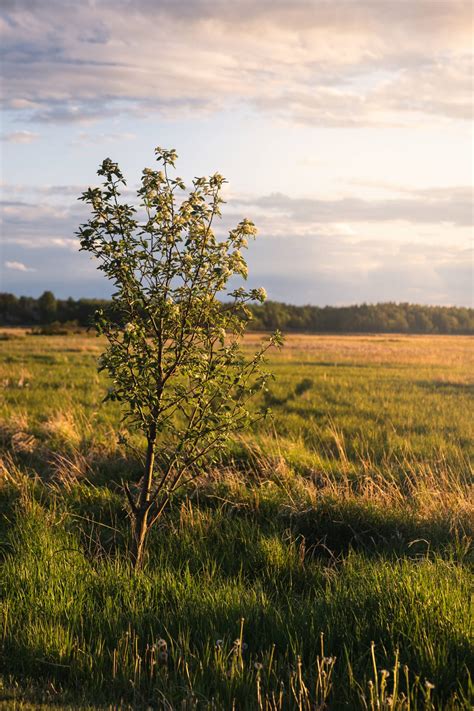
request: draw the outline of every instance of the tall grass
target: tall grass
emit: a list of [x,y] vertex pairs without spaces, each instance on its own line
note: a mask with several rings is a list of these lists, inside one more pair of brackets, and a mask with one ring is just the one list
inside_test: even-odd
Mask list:
[[[0,660],[6,709],[21,701],[166,709],[371,709],[469,709],[474,699],[469,671],[474,665],[471,595],[473,515],[469,433],[469,368],[461,358],[450,371],[430,353],[430,374],[423,363],[398,363],[391,351],[379,366],[354,363],[329,370],[328,357],[336,361],[347,346],[342,339],[318,362],[317,351],[294,350],[290,362],[277,361],[281,376],[272,389],[274,428],[256,431],[235,442],[225,462],[205,474],[199,486],[177,495],[163,524],[153,532],[144,572],[133,576],[128,563],[128,523],[119,488],[121,478],[135,483],[136,460],[119,449],[111,435],[118,412],[97,406],[102,387],[94,372],[94,340],[73,338],[7,342],[3,350],[4,401],[1,410],[0,523]],[[460,384],[451,391],[434,384],[440,381]],[[29,372],[19,387],[19,368]]]
[[[352,548],[330,549],[336,538],[326,534],[324,516],[309,529],[322,537],[317,541],[301,533],[300,513],[312,510],[291,480],[267,479],[244,488],[241,476],[233,474],[221,481],[208,481],[198,500],[177,500],[165,526],[155,532],[145,573],[133,577],[127,562],[126,524],[117,498],[103,487],[76,483],[64,491],[10,470],[3,494],[7,502],[8,533],[3,547],[2,604],[2,656],[4,673],[50,682],[71,697],[104,702],[122,699],[135,705],[155,703],[172,708],[185,702],[185,708],[262,708],[322,708],[323,701],[338,707],[397,708],[415,708],[436,708],[426,694],[451,708],[467,708],[468,670],[473,661],[468,603],[471,579],[467,568],[465,544],[454,546],[431,531],[431,547],[398,554],[391,546],[381,549],[354,537]],[[382,670],[397,666],[397,689]],[[338,521],[348,516],[342,505]],[[288,510],[280,505],[286,498]]]

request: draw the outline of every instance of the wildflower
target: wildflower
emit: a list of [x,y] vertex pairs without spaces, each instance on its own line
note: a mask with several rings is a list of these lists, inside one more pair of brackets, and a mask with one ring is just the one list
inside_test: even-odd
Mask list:
[[102,206],[102,200],[101,196],[97,195],[95,195],[92,200],[93,209],[100,210]]
[[248,269],[244,259],[238,250],[231,255],[229,260],[229,264],[233,272],[241,274],[245,279],[248,274]]
[[427,679],[425,682],[425,686],[427,690],[431,690],[435,688],[435,685],[429,681]]
[[267,299],[267,294],[266,290],[262,287],[261,287],[257,289],[252,289],[251,294],[252,299],[254,299],[262,303]]
[[263,664],[259,662],[255,662],[254,664],[254,668],[257,672],[262,670],[263,668]]
[[237,653],[240,651],[241,654],[245,652],[246,651],[248,647],[247,643],[243,642],[238,638],[234,641],[234,652]]
[[124,329],[125,332],[129,334],[135,330],[135,326],[134,324],[129,322],[130,323],[127,323]]
[[257,233],[257,229],[254,224],[254,223],[247,219],[245,219],[240,223],[239,227],[241,227],[243,233],[250,236],[254,237]]
[[179,314],[179,305],[174,302],[169,296],[166,300],[166,304],[168,312],[171,317],[177,317]]

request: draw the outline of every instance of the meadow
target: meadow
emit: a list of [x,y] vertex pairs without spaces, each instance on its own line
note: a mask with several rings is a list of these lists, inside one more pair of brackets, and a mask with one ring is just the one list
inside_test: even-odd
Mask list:
[[[136,481],[140,461],[116,441],[122,427],[117,403],[101,403],[108,383],[95,367],[104,342],[92,335],[34,336],[21,329],[2,330],[0,340],[0,709],[39,708],[39,704],[85,708],[277,710],[356,709],[376,710],[472,709],[474,686],[469,671],[474,668],[471,543],[474,529],[472,487],[474,360],[472,336],[289,336],[283,349],[268,357],[275,377],[263,399],[274,415],[231,444],[227,455],[195,485],[176,496],[165,519],[152,531],[146,566],[134,575],[128,563],[128,524],[120,483]],[[249,349],[260,337],[253,333],[246,338]]]

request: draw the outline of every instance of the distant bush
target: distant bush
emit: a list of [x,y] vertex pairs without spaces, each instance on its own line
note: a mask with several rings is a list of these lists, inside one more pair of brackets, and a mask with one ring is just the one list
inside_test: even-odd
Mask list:
[[8,341],[17,340],[23,337],[19,334],[8,332],[10,333],[0,333],[0,341]]
[[29,333],[31,335],[40,336],[50,336],[69,335],[82,333],[85,329],[76,322],[78,321],[66,321],[64,324],[57,321],[53,322],[39,327],[33,327]]

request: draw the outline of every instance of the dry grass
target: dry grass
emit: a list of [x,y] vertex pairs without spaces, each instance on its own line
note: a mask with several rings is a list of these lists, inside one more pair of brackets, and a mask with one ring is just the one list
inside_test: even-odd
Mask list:
[[[277,360],[290,361],[296,359],[303,362],[326,359],[335,362],[347,363],[356,362],[360,363],[385,364],[395,363],[403,365],[437,365],[470,366],[474,369],[474,336],[443,336],[394,334],[364,335],[288,334],[285,338],[285,344]],[[252,333],[245,336],[245,344],[253,348],[265,334]],[[474,374],[471,379],[474,383]]]
[[[300,360],[327,359],[337,362],[346,363],[350,362],[414,364],[435,365],[467,365],[474,368],[474,336],[464,336],[384,334],[286,334],[285,339],[285,347],[278,355],[278,360],[291,361],[296,357]],[[28,337],[28,352],[56,352],[100,353],[106,345],[105,339],[96,337],[93,332],[64,336]],[[16,328],[0,328],[0,335],[11,336],[13,340],[0,346],[20,352],[24,345],[23,340],[28,333],[28,329]],[[245,345],[253,349],[264,338],[268,337],[267,333],[252,332],[247,334],[244,339]]]
[[[258,510],[259,502],[273,489],[279,491],[283,509],[290,514],[310,514],[326,505],[361,506],[374,512],[378,511],[382,520],[384,515],[403,520],[408,517],[421,529],[429,530],[434,526],[444,526],[452,535],[454,541],[463,539],[467,552],[474,536],[474,474],[471,462],[461,459],[456,467],[441,458],[437,461],[421,461],[409,456],[396,462],[378,463],[368,459],[362,460],[356,473],[347,460],[347,468],[335,472],[325,467],[325,458],[314,454],[314,469],[307,478],[297,475],[287,463],[278,446],[278,440],[266,440],[264,444],[246,440],[244,444],[248,451],[248,468],[239,471],[231,467],[217,469],[209,473],[200,485],[198,494],[208,496],[233,506],[249,506]],[[339,442],[342,452],[345,445]],[[245,497],[246,490],[252,493]]]
[[49,415],[43,424],[42,429],[45,435],[50,438],[61,441],[66,446],[72,446],[76,448],[81,443],[81,434],[77,422],[77,413],[71,408],[59,410]]

